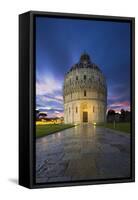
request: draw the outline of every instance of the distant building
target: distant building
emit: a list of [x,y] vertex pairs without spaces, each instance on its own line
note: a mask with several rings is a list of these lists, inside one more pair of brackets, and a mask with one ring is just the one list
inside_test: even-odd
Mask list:
[[39,118],[36,122],[36,124],[60,124],[64,122],[64,118],[63,117],[59,118],[60,117],[57,117],[53,118]]
[[104,122],[106,119],[107,96],[107,89],[106,80],[102,72],[96,64],[92,63],[88,54],[84,53],[85,54],[82,54],[78,63],[73,66],[72,67],[66,74],[65,76],[63,89],[64,103],[64,122],[67,123],[81,123],[86,122],[90,123],[99,122]]

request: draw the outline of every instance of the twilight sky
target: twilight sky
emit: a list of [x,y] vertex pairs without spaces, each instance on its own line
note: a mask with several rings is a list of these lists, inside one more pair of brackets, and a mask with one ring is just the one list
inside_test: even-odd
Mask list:
[[103,72],[107,80],[108,94],[108,109],[115,109],[116,111],[120,111],[120,109],[130,110],[130,62],[130,24],[125,22],[121,23],[117,22],[88,20],[65,19],[57,18],[37,17],[36,20],[36,108],[43,112],[47,112],[48,117],[63,116],[63,106],[62,87],[65,73],[70,69],[72,65],[78,62],[81,54],[85,51],[90,55],[92,62],[96,63]]

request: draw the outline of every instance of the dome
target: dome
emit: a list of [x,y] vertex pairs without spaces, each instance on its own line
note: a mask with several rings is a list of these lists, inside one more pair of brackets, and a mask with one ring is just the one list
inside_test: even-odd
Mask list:
[[90,68],[94,69],[98,71],[101,71],[97,65],[95,63],[91,62],[90,56],[86,53],[82,53],[84,54],[81,54],[79,62],[73,65],[67,73],[69,73],[71,71],[76,69],[77,68]]

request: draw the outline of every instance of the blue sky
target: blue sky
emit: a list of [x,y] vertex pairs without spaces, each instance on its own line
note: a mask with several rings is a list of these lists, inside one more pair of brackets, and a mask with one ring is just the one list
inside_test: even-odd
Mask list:
[[130,24],[126,22],[97,21],[93,20],[83,20],[69,19],[57,18],[37,17],[36,20],[36,108],[47,113],[49,117],[63,116],[63,106],[62,87],[65,73],[70,69],[72,65],[78,62],[81,54],[85,51],[90,55],[92,62],[96,63],[103,72],[107,80],[108,94],[108,109],[114,109],[118,111],[122,108],[126,110],[130,110],[130,49]]

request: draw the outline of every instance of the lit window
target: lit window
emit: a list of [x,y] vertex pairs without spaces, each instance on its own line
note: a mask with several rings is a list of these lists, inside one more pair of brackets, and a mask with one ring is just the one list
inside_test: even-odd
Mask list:
[[84,90],[84,96],[86,96],[86,90]]

